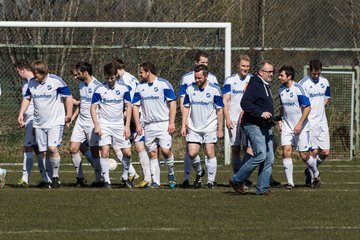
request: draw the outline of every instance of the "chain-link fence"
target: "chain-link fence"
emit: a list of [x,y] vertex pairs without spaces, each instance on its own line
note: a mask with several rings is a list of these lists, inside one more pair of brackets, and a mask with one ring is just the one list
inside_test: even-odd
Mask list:
[[[360,2],[352,0],[329,1],[261,0],[256,1],[242,0],[209,1],[205,0],[199,1],[148,0],[136,1],[124,0],[120,1],[87,1],[83,0],[65,1],[2,1],[0,17],[3,21],[89,21],[182,22],[232,22],[232,58],[233,72],[236,72],[237,57],[241,54],[247,54],[251,57],[253,66],[262,59],[269,59],[278,66],[285,64],[293,66],[296,70],[296,80],[301,80],[304,65],[314,58],[320,59],[325,66],[339,65],[344,66],[353,66],[359,64]],[[23,59],[32,60],[41,59],[49,63],[51,72],[61,76],[70,86],[75,97],[77,97],[77,84],[69,72],[71,65],[79,61],[87,61],[93,63],[95,76],[102,80],[102,66],[116,57],[124,58],[129,72],[137,74],[139,64],[148,59],[156,64],[160,76],[169,79],[178,93],[181,75],[192,69],[194,63],[193,56],[197,50],[204,50],[210,54],[210,69],[218,78],[221,86],[224,78],[224,31],[211,29],[117,29],[45,28],[1,28],[0,41],[0,65],[2,94],[0,104],[0,160],[16,156],[20,161],[20,156],[23,134],[22,130],[18,129],[16,121],[21,97],[20,89],[22,82],[16,74],[13,64],[16,60]],[[182,159],[185,147],[183,139],[177,131],[174,147],[176,157]],[[355,93],[341,92],[342,83],[335,85],[336,97]],[[64,137],[64,154],[72,130],[67,128]],[[337,105],[341,108],[341,103],[331,107],[328,118],[333,120]],[[221,142],[217,147],[219,158],[223,157],[223,146]],[[330,126],[333,139],[340,134]],[[273,88],[274,94],[280,83],[274,79]],[[178,112],[176,127],[180,128],[181,116]],[[334,150],[332,155],[336,160],[340,155]],[[342,125],[350,126],[351,118]],[[331,145],[333,149],[340,149],[342,142],[339,147]]]

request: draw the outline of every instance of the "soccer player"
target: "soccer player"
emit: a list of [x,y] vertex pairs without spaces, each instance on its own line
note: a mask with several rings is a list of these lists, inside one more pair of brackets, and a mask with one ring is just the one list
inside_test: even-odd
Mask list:
[[199,150],[202,144],[205,143],[206,160],[206,164],[208,172],[208,179],[207,184],[208,188],[213,189],[215,188],[215,182],[217,167],[217,160],[215,154],[215,145],[219,139],[223,138],[223,108],[224,106],[221,93],[219,86],[208,82],[208,68],[204,65],[199,65],[194,68],[195,76],[195,82],[187,88],[183,103],[184,107],[182,114],[182,124],[181,133],[183,137],[186,137],[188,153],[191,160],[197,164],[192,164],[196,172],[196,178],[194,182],[194,188],[201,188],[201,178],[204,174],[204,171],[200,163]]
[[[145,62],[140,65],[140,75],[143,80],[143,82],[137,86],[133,101],[133,113],[137,134],[144,134],[145,138],[145,143],[150,153],[150,167],[153,178],[150,188],[158,188],[160,185],[160,169],[158,155],[158,146],[159,146],[167,167],[169,184],[170,189],[175,188],[176,184],[174,173],[174,157],[171,150],[172,142],[172,136],[175,131],[176,97],[173,89],[171,85],[167,80],[157,77],[156,69],[154,64],[150,62]],[[142,111],[143,125],[141,125],[139,112],[140,106]]]
[[[181,84],[179,94],[178,94],[180,98],[180,106],[181,112],[183,109],[183,105],[184,97],[186,93],[186,89],[195,82],[195,74],[194,70],[193,70],[181,76]],[[190,176],[191,168],[191,163],[188,152],[187,150],[184,157],[184,180],[182,186],[182,187],[186,188],[190,186],[189,180]],[[201,51],[197,51],[194,57],[195,65],[195,66],[202,65],[208,66],[209,56],[206,52]],[[215,75],[209,72],[208,76],[207,78],[210,83],[218,85],[218,81]],[[200,158],[196,158],[196,160],[192,163],[196,165],[200,164],[200,162],[198,162]]]
[[[38,167],[42,178],[42,182],[48,183],[46,182],[52,181],[47,174],[46,169],[44,163],[44,154],[39,152],[38,149],[34,133],[33,127],[34,111],[33,100],[31,100],[29,106],[24,114],[24,120],[25,136],[23,146],[24,146],[23,161],[23,171],[22,178],[19,180],[17,185],[23,187],[27,187],[29,178],[33,165],[34,160],[34,156],[33,152],[35,152],[37,156],[38,163]],[[15,63],[15,67],[18,74],[25,82],[22,87],[22,95],[25,95],[30,81],[34,76],[31,70],[31,66],[29,62],[25,60],[20,60]]]
[[91,118],[90,109],[92,97],[96,88],[102,84],[98,80],[94,78],[92,66],[89,62],[78,62],[72,70],[71,70],[76,79],[79,80],[79,89],[80,101],[78,117],[72,132],[69,149],[72,161],[77,173],[76,180],[76,187],[83,187],[87,184],[83,173],[81,157],[79,151],[82,143],[86,141],[88,143],[91,153],[91,157],[87,159],[94,168],[95,172],[95,179],[94,186],[101,186],[101,168],[100,164],[98,143],[99,139],[98,135],[94,131],[94,126]]
[[268,196],[272,194],[269,187],[270,178],[274,159],[273,144],[273,134],[271,129],[274,124],[272,117],[274,114],[274,106],[269,83],[272,79],[274,70],[273,64],[267,61],[262,61],[258,66],[258,75],[251,78],[241,101],[241,106],[243,110],[241,121],[245,133],[248,139],[250,140],[253,151],[253,155],[240,169],[236,174],[232,176],[229,182],[236,192],[242,194],[246,194],[243,183],[259,165],[259,169],[256,190],[256,194]]
[[[18,123],[20,127],[24,127],[24,114],[30,104],[32,98],[33,99],[34,111],[34,117],[33,126],[35,129],[35,135],[39,150],[42,153],[48,150],[50,154],[50,161],[52,169],[52,175],[51,186],[48,182],[44,187],[51,188],[56,188],[60,187],[59,174],[60,162],[61,158],[58,151],[58,147],[61,143],[63,128],[65,124],[70,121],[72,113],[72,96],[70,90],[63,80],[59,77],[49,73],[47,64],[41,61],[34,61],[31,66],[31,70],[35,77],[30,81],[22,102],[18,118]],[[66,116],[62,99],[65,98],[66,112]]]
[[[95,131],[100,137],[99,143],[100,149],[100,162],[103,176],[105,181],[104,186],[105,189],[111,189],[111,183],[109,173],[109,156],[110,144],[117,155],[117,151],[122,151],[123,156],[122,161],[122,180],[127,187],[131,189],[135,188],[132,182],[128,180],[128,172],[131,160],[131,144],[129,140],[130,132],[130,122],[132,111],[130,91],[126,85],[120,85],[117,81],[117,66],[112,63],[104,65],[104,73],[106,80],[104,84],[96,88],[92,98],[91,111],[91,115],[94,125]],[[126,124],[124,125],[124,106],[126,106]]]
[[[226,121],[226,126],[228,129],[232,153],[231,160],[234,174],[238,171],[244,162],[249,159],[253,155],[252,150],[248,140],[240,124],[239,119],[242,109],[240,103],[246,87],[249,81],[252,76],[249,72],[250,66],[250,57],[247,55],[239,55],[238,73],[226,78],[222,89],[224,106],[224,114]],[[248,186],[252,183],[247,179],[244,184]],[[241,148],[243,151],[243,159],[240,158],[240,154]]]
[[[330,90],[330,86],[328,81],[325,77],[321,76],[322,67],[322,63],[318,60],[311,60],[309,64],[310,74],[302,79],[299,83],[302,86],[309,96],[312,109],[308,117],[310,128],[311,145],[312,149],[310,153],[310,158],[314,158],[317,162],[317,165],[319,165],[325,161],[330,152],[330,142],[329,129],[328,125],[325,111],[325,107],[329,102],[331,95]],[[305,184],[311,187],[312,185],[311,181],[315,177],[309,169],[305,170],[306,179]],[[320,186],[319,182],[316,186]]]
[[[136,132],[136,127],[133,119],[131,119],[131,123],[130,128],[131,132],[130,141],[135,143],[135,149],[138,154],[140,162],[143,172],[144,179],[140,183],[136,185],[136,187],[143,188],[147,187],[151,183],[150,160],[148,154],[145,149],[145,145],[144,140],[145,140],[144,135],[138,135]],[[131,74],[126,71],[124,62],[120,59],[113,60],[118,67],[118,81],[119,83],[127,85],[129,89],[131,94],[132,100],[135,93],[136,87],[139,83],[138,79]],[[138,175],[131,163],[129,170],[129,179],[132,181],[137,179]],[[121,154],[121,150],[119,156],[117,156],[121,162],[122,157]],[[141,116],[140,119],[141,121]]]
[[278,91],[281,107],[280,112],[280,116],[282,116],[282,121],[278,122],[281,133],[281,143],[283,150],[283,162],[285,173],[287,180],[286,189],[290,189],[294,188],[293,173],[292,148],[294,145],[299,152],[300,157],[306,164],[315,177],[313,185],[316,186],[320,183],[319,172],[317,168],[315,159],[310,158],[309,151],[311,147],[309,141],[310,137],[308,120],[308,116],[311,110],[310,101],[304,90],[300,84],[294,82],[295,72],[291,66],[282,66],[279,71],[279,79],[282,85]]

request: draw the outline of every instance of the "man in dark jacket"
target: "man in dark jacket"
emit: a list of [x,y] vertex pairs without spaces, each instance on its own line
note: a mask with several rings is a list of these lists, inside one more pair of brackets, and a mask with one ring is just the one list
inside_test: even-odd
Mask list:
[[244,131],[252,146],[254,154],[240,169],[236,174],[232,176],[229,182],[236,192],[241,194],[245,194],[243,183],[251,174],[255,169],[255,168],[259,166],[259,170],[256,189],[256,194],[261,195],[271,195],[269,188],[269,183],[274,159],[273,144],[273,135],[271,127],[274,125],[273,117],[274,111],[273,101],[270,88],[269,83],[272,80],[274,71],[273,64],[267,61],[262,61],[258,67],[258,75],[251,78],[243,97],[241,101],[241,106],[244,112],[240,118]]

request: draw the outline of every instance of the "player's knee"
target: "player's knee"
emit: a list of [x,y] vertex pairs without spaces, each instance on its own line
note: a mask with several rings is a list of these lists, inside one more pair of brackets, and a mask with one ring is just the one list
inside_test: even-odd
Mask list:
[[123,156],[127,158],[131,158],[131,149],[130,148],[126,148],[122,150]]
[[161,147],[161,151],[164,157],[166,158],[170,158],[172,155],[172,153],[170,149],[162,148]]
[[324,149],[326,150],[321,150],[320,153],[321,156],[326,157],[330,154],[330,150],[328,149]]

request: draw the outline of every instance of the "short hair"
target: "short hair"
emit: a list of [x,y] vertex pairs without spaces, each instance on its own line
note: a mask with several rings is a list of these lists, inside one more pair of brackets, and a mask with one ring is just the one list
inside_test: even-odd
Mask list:
[[125,65],[123,60],[119,58],[115,58],[114,60],[113,58],[113,63],[116,65],[119,70],[125,69]]
[[284,65],[284,66],[281,67],[278,72],[279,74],[283,71],[285,72],[286,76],[291,76],[291,79],[294,80],[295,78],[295,71],[293,67]]
[[314,59],[316,60],[311,60],[309,64],[310,71],[317,70],[322,70],[322,63],[318,60]]
[[240,55],[239,58],[239,63],[241,60],[245,60],[250,62],[251,60],[249,56],[247,55]]
[[257,64],[256,71],[258,72],[267,64],[268,64],[274,67],[274,64],[271,62],[267,60],[265,60],[261,61],[261,62]]
[[34,74],[37,73],[44,75],[48,74],[48,65],[44,62],[40,60],[35,60],[37,61],[32,62],[31,66],[31,70]]
[[157,74],[155,66],[152,62],[145,62],[141,64],[140,67],[143,68],[144,71],[149,72],[150,72],[155,75]]
[[200,64],[202,65],[198,65],[194,67],[194,71],[195,73],[198,72],[202,71],[204,76],[207,77],[209,73],[209,71],[207,67],[207,66]]
[[117,65],[116,65],[113,63],[109,63],[105,65],[104,66],[103,71],[104,69],[104,74],[108,76],[116,76],[118,74],[117,69],[118,71]]
[[75,65],[75,69],[77,69],[81,72],[84,73],[85,71],[89,73],[89,75],[92,75],[93,73],[92,65],[90,63],[86,62],[79,62]]
[[26,60],[23,59],[16,61],[15,66],[14,64],[15,68],[23,69],[27,69],[25,70],[31,71],[31,64]]
[[199,51],[195,54],[194,59],[194,60],[198,62],[199,60],[200,62],[200,57],[210,58],[209,57],[209,56],[206,52],[202,51]]

